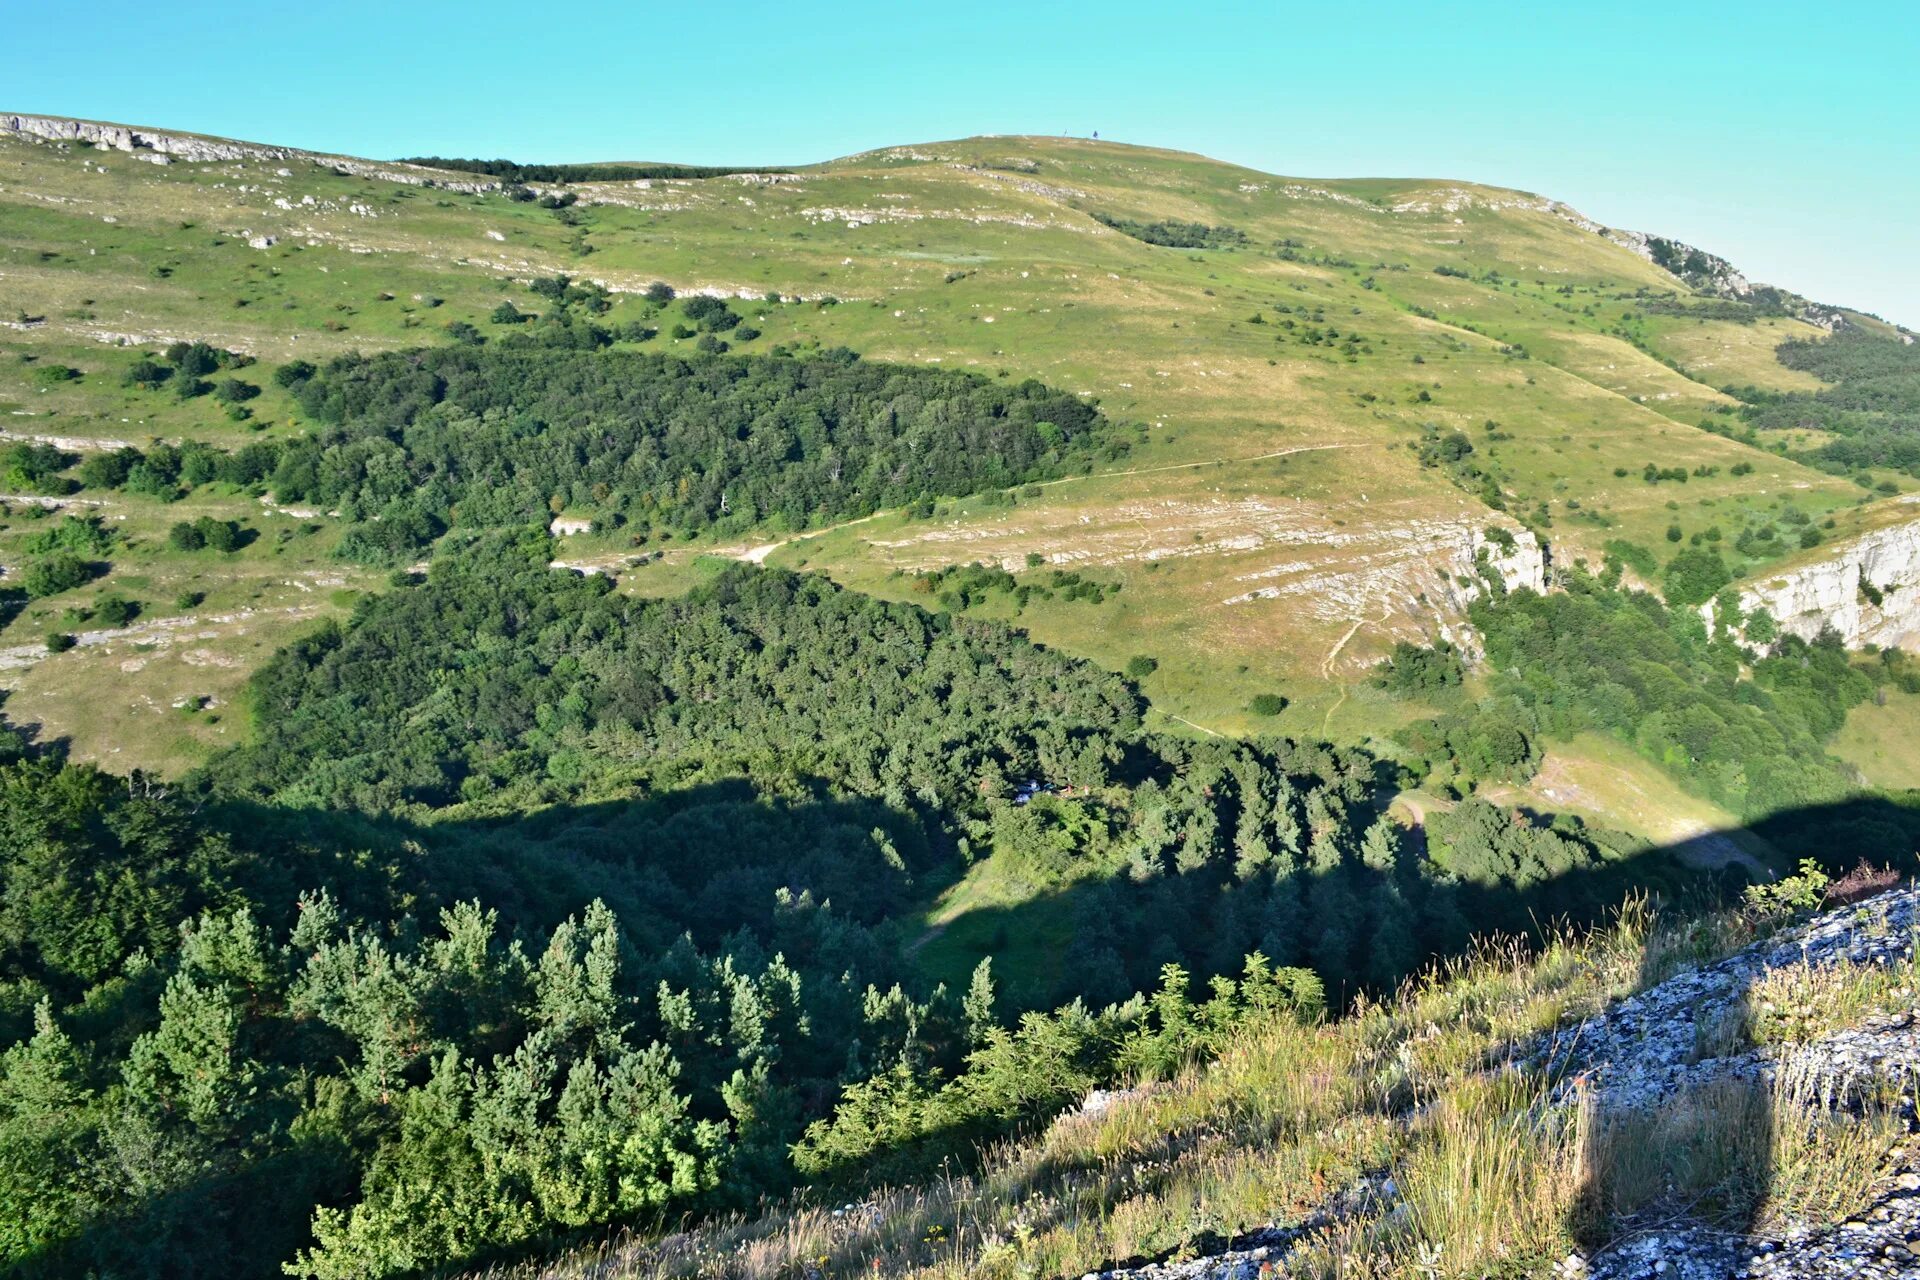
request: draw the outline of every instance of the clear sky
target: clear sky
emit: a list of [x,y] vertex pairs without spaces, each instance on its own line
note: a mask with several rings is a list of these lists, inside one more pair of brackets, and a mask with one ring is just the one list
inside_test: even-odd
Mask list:
[[1441,176],[1514,186],[1565,200],[1602,222],[1665,234],[1725,255],[1751,277],[1920,327],[1920,5],[1911,0],[1713,3],[1354,3],[1190,5],[1112,0],[1101,5],[723,0],[538,3],[334,0],[169,6],[108,0],[0,0],[0,108],[145,124],[377,157],[436,153],[552,161],[642,159],[699,163],[802,163],[881,145],[990,133],[1074,133],[1192,150],[1290,176]]

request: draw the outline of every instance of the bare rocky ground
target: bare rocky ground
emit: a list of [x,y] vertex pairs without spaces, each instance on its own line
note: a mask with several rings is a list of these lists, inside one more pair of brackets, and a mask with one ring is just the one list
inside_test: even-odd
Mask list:
[[[1818,1095],[1843,1107],[1867,1085],[1897,1092],[1899,1112],[1910,1134],[1920,1132],[1915,1112],[1915,1081],[1920,1078],[1920,991],[1902,988],[1908,1008],[1874,1016],[1780,1052],[1770,1047],[1713,1053],[1727,1011],[1745,1008],[1755,984],[1773,972],[1800,966],[1898,966],[1912,962],[1920,914],[1920,888],[1908,887],[1830,911],[1713,964],[1683,970],[1585,1020],[1517,1050],[1499,1069],[1549,1070],[1561,1081],[1555,1095],[1570,1106],[1579,1090],[1606,1112],[1648,1108],[1686,1088],[1728,1079],[1767,1078],[1788,1063],[1811,1074]],[[1622,1234],[1590,1256],[1575,1253],[1552,1268],[1554,1280],[1779,1280],[1791,1277],[1853,1277],[1865,1280],[1920,1280],[1920,1153],[1911,1137],[1891,1151],[1873,1203],[1845,1222],[1806,1225],[1785,1234],[1752,1236],[1726,1232],[1674,1213]],[[1398,1192],[1390,1172],[1380,1172],[1340,1192],[1304,1222],[1255,1230],[1229,1241],[1201,1242],[1203,1257],[1145,1263],[1091,1274],[1088,1280],[1248,1280],[1293,1274],[1289,1261],[1299,1245],[1351,1219],[1394,1213]]]

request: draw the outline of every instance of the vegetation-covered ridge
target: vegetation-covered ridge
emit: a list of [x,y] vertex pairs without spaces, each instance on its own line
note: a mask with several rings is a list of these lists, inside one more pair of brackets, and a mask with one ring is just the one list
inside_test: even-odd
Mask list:
[[[1694,605],[1712,594],[1712,624],[1697,609],[1622,585],[1623,566],[1613,559],[1599,575],[1577,567],[1562,572],[1559,591],[1502,593],[1474,603],[1469,613],[1485,645],[1485,668],[1469,694],[1467,668],[1450,644],[1401,645],[1375,676],[1381,686],[1440,709],[1442,714],[1407,725],[1396,735],[1415,777],[1444,795],[1533,779],[1547,750],[1589,731],[1612,736],[1692,790],[1790,849],[1818,848],[1835,860],[1902,857],[1920,841],[1920,794],[1875,791],[1830,750],[1852,708],[1920,687],[1920,673],[1905,652],[1849,653],[1831,631],[1808,641],[1782,631],[1763,608],[1744,614],[1715,555],[1683,551],[1668,570],[1667,599]],[[1805,827],[1793,815],[1822,814]]]
[[1840,473],[1862,473],[1878,466],[1920,476],[1920,346],[1908,339],[1849,326],[1820,342],[1794,340],[1781,344],[1777,356],[1785,367],[1813,374],[1831,385],[1813,392],[1767,392],[1754,388],[1735,389],[1743,401],[1740,418],[1759,430],[1814,429],[1836,436],[1806,453],[1807,461]]
[[[167,166],[54,136],[0,140],[0,255],[19,296],[0,379],[30,496],[101,502],[129,536],[88,583],[27,602],[2,638],[10,651],[72,635],[74,647],[20,669],[15,710],[91,754],[186,768],[238,726],[128,710],[232,695],[247,669],[287,637],[281,623],[217,623],[229,677],[159,659],[134,672],[87,639],[96,592],[138,601],[145,622],[181,625],[196,592],[206,618],[348,606],[348,601],[465,514],[409,459],[423,501],[384,514],[390,476],[357,488],[374,507],[279,495],[279,454],[320,423],[267,369],[444,342],[703,357],[723,349],[811,361],[842,347],[894,368],[972,371],[1011,386],[1032,378],[1127,425],[1056,469],[1088,480],[1029,492],[1003,486],[913,500],[842,532],[838,498],[798,525],[818,494],[712,492],[705,462],[687,468],[688,503],[625,515],[561,484],[512,500],[520,519],[542,518],[561,495],[569,561],[619,572],[626,587],[656,595],[683,589],[701,552],[727,549],[757,519],[772,562],[824,570],[845,584],[903,597],[922,573],[1030,561],[1099,578],[1103,598],[1034,597],[1019,617],[1037,638],[1115,667],[1147,654],[1159,664],[1143,687],[1169,713],[1221,733],[1277,730],[1384,748],[1404,713],[1358,683],[1391,646],[1463,622],[1449,531],[1488,523],[1491,501],[1539,533],[1562,564],[1616,541],[1656,549],[1669,527],[1705,539],[1723,530],[1730,571],[1750,575],[1803,539],[1846,537],[1859,503],[1908,477],[1877,470],[1867,489],[1759,449],[1712,411],[1727,384],[1813,390],[1819,380],[1774,362],[1773,346],[1817,330],[1767,309],[1708,297],[1547,199],[1460,182],[1290,179],[1167,151],[1064,138],[978,138],[885,149],[769,177],[501,187],[389,165],[380,170],[235,147],[176,154]],[[234,552],[173,556],[166,530],[207,516],[260,535]],[[174,340],[259,359],[193,372],[165,357]],[[51,494],[94,451],[117,456],[85,484],[94,493]],[[33,518],[20,508],[0,532],[0,564]],[[79,674],[128,697],[83,699]],[[206,454],[188,441],[233,455],[211,481]],[[1149,242],[1101,224],[1095,211],[1149,233]],[[678,465],[659,467],[653,487],[679,488]]]

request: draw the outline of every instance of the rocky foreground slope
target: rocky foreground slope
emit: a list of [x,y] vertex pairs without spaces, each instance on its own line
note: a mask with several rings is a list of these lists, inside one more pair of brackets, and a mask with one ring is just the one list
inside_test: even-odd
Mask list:
[[[1551,1100],[1613,1124],[1718,1086],[1745,1080],[1775,1085],[1771,1094],[1843,1114],[1870,1099],[1890,1109],[1899,1129],[1915,1130],[1915,1076],[1920,1073],[1920,992],[1913,983],[1920,889],[1909,887],[1836,909],[1713,964],[1686,970],[1534,1042],[1496,1069],[1544,1071],[1556,1080]],[[1680,1280],[1811,1276],[1920,1277],[1920,1162],[1910,1139],[1900,1138],[1889,1149],[1871,1202],[1841,1222],[1773,1224],[1774,1230],[1737,1231],[1667,1203],[1596,1248],[1571,1251],[1552,1270],[1557,1276],[1617,1280],[1660,1276]],[[1299,1222],[1244,1234],[1221,1254],[1092,1273],[1100,1280],[1253,1280],[1258,1276],[1322,1274],[1325,1237],[1345,1223],[1371,1218],[1387,1228],[1407,1211],[1392,1171],[1382,1171],[1340,1192]],[[1802,1118],[1780,1110],[1770,1120],[1783,1129]]]
[[790,1277],[801,1280],[881,1273],[923,1280],[1026,1276],[1094,1280],[1261,1280],[1272,1277],[1432,1280],[1525,1277],[1578,1280],[1920,1277],[1920,1164],[1914,1143],[1920,1007],[1920,887],[1889,888],[1891,874],[1852,878],[1811,913],[1827,882],[1815,872],[1775,883],[1737,914],[1663,925],[1630,907],[1614,927],[1529,950],[1494,946],[1385,1002],[1322,1024],[1244,1027],[1207,1063],[1164,1081],[1092,1091],[1077,1108],[1023,1139],[993,1148],[977,1170],[876,1190],[840,1205],[810,1195],[669,1235],[618,1241],[506,1273],[518,1277]]

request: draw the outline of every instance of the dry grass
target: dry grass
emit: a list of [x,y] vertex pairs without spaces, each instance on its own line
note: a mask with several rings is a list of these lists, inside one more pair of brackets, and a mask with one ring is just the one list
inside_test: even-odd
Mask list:
[[1578,1217],[1585,1238],[1599,1243],[1634,1217],[1683,1212],[1729,1231],[1780,1231],[1795,1223],[1835,1221],[1858,1209],[1870,1194],[1901,1127],[1890,1097],[1876,1091],[1863,1098],[1848,1098],[1812,1056],[1797,1054],[1783,1058],[1769,1075],[1722,1078],[1681,1092],[1654,1108],[1598,1115],[1591,1097],[1583,1103],[1582,1183]]
[[[931,1279],[1076,1275],[1148,1259],[1195,1256],[1255,1227],[1304,1225],[1364,1176],[1391,1176],[1398,1203],[1369,1205],[1305,1233],[1288,1258],[1289,1275],[1402,1279],[1537,1274],[1578,1246],[1591,1251],[1653,1219],[1688,1213],[1725,1228],[1833,1221],[1866,1203],[1899,1127],[1889,1095],[1837,1089],[1807,1056],[1788,1055],[1770,1075],[1712,1081],[1641,1110],[1607,1111],[1587,1089],[1561,1094],[1555,1073],[1515,1070],[1510,1050],[1637,989],[1674,966],[1713,959],[1752,939],[1752,924],[1737,916],[1667,929],[1635,902],[1608,929],[1560,938],[1537,950],[1495,944],[1407,986],[1395,999],[1318,1027],[1276,1021],[1253,1028],[1219,1059],[1163,1085],[1131,1091],[1097,1114],[1067,1114],[1034,1135],[993,1145],[970,1174],[951,1169],[919,1185],[874,1191],[839,1209],[810,1195],[666,1236],[621,1238],[550,1264],[489,1272],[503,1280],[537,1276],[669,1280],[881,1274]],[[1783,990],[1818,981],[1818,997],[1857,1017],[1872,1009],[1881,989],[1861,968],[1779,977]]]
[[1812,965],[1805,961],[1773,970],[1754,983],[1748,994],[1751,1041],[1761,1045],[1804,1045],[1873,1016],[1912,1009],[1920,976],[1912,959],[1896,964],[1840,964]]
[[1582,1186],[1581,1154],[1585,1109],[1546,1108],[1538,1083],[1510,1074],[1464,1078],[1436,1100],[1416,1126],[1416,1145],[1400,1171],[1400,1186],[1407,1212],[1398,1239],[1388,1237],[1388,1258],[1415,1258],[1451,1275],[1479,1275],[1490,1271],[1531,1269],[1567,1253],[1571,1209]]

